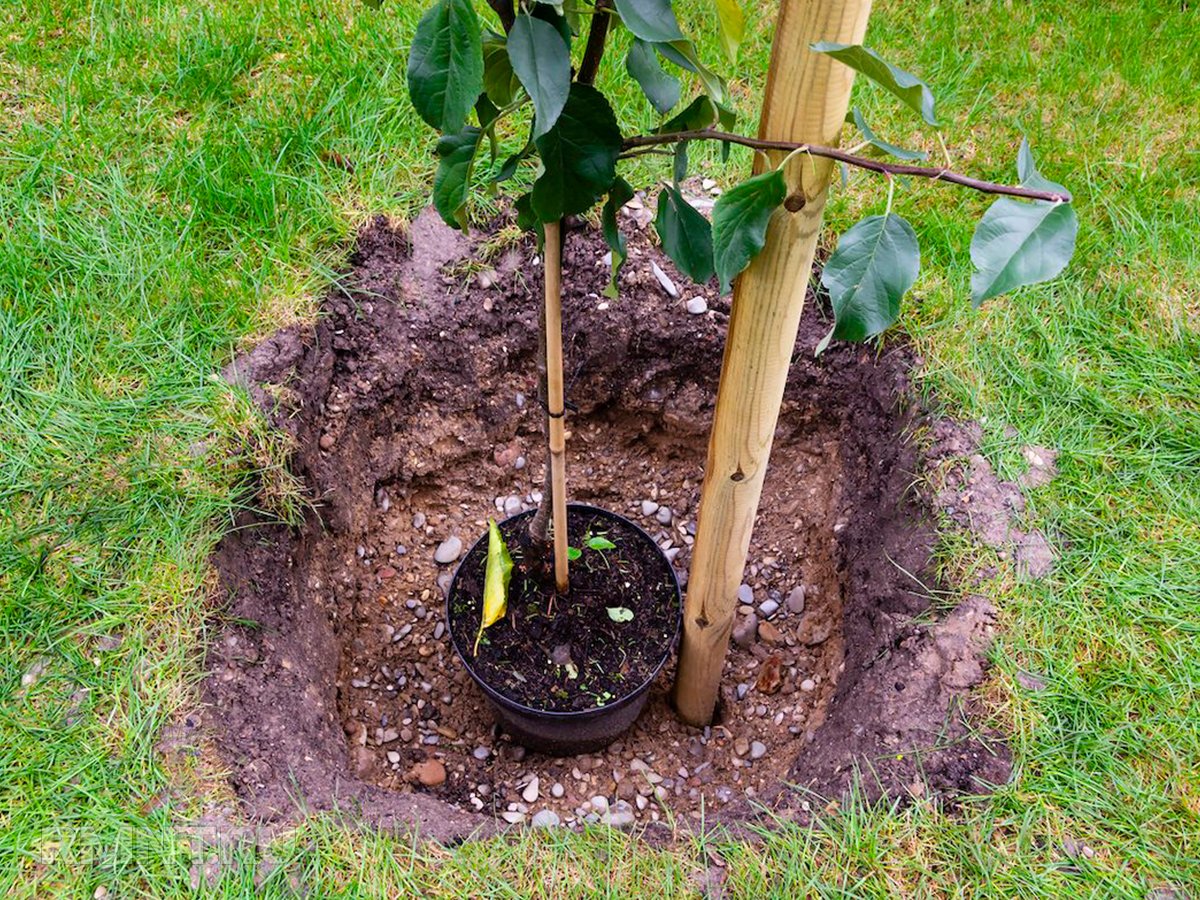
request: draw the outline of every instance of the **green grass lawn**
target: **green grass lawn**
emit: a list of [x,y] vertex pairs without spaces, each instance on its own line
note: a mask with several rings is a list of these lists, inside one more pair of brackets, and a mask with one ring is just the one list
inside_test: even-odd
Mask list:
[[[354,0],[199,0],[189,3],[60,0],[0,6],[0,891],[14,896],[158,896],[192,893],[186,823],[228,802],[212,761],[201,756],[188,771],[164,773],[153,749],[161,727],[194,704],[204,639],[208,551],[248,494],[252,473],[280,459],[269,438],[243,449],[256,418],[212,376],[239,347],[287,322],[310,318],[366,215],[410,216],[425,201],[432,138],[403,98],[405,47],[421,3],[395,0],[377,14]],[[1033,495],[1028,521],[1050,533],[1062,553],[1054,575],[1039,584],[1017,583],[1007,562],[959,538],[947,538],[939,563],[952,576],[992,562],[1003,626],[987,696],[994,721],[1013,734],[1017,776],[1009,786],[951,816],[920,804],[904,811],[845,809],[808,830],[789,826],[757,843],[683,841],[675,851],[631,850],[629,837],[609,832],[525,834],[448,851],[413,839],[359,832],[320,818],[277,837],[263,891],[314,896],[689,896],[711,849],[727,862],[729,896],[1146,896],[1157,886],[1200,886],[1200,98],[1195,46],[1200,14],[1186,2],[1077,3],[883,0],[875,10],[868,43],[933,84],[956,166],[983,178],[1012,179],[1020,135],[1028,134],[1044,173],[1074,190],[1081,227],[1077,257],[1062,279],[970,310],[969,235],[987,200],[937,184],[901,185],[896,205],[923,237],[924,271],[901,322],[926,359],[922,384],[951,411],[984,423],[986,452],[1004,475],[1016,475],[1023,443],[1059,447],[1061,477]],[[767,58],[770,21],[754,18],[735,90],[744,121],[752,121]],[[932,146],[916,121],[860,84],[855,97],[883,137]],[[829,214],[836,228],[883,204],[882,186],[855,175],[853,196],[839,191]],[[218,873],[217,892],[252,895],[258,862],[243,849]],[[648,107],[622,82],[622,117],[630,127],[652,123]],[[718,60],[713,20],[688,0],[710,60]],[[1048,688],[1031,694],[1014,680],[1021,669],[1039,673]],[[1095,850],[1074,863],[1060,851],[1068,837]]]

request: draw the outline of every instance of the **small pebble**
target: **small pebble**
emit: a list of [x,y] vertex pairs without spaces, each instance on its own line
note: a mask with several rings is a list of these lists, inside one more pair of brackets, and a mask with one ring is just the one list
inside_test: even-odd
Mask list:
[[474,758],[480,761],[485,761],[491,756],[491,749],[485,746],[479,746],[474,749],[472,753]]
[[801,585],[793,589],[788,595],[786,602],[787,607],[789,611],[794,614],[800,614],[804,612],[805,606],[806,592],[804,586]]
[[774,615],[779,610],[779,604],[775,600],[769,599],[759,605],[759,611],[763,616],[768,618]]
[[734,627],[732,637],[735,643],[742,648],[747,648],[754,643],[757,633],[759,621],[753,612],[740,618]]
[[457,536],[451,536],[440,544],[436,550],[434,556],[435,562],[442,565],[446,565],[452,563],[458,559],[462,549],[462,540]]
[[553,810],[547,809],[543,809],[536,813],[531,820],[531,824],[535,827],[555,827],[559,825],[561,820],[557,814]]
[[696,296],[687,301],[686,305],[686,309],[689,314],[696,315],[700,315],[706,312],[708,308],[707,302],[704,297]]
[[750,758],[756,760],[761,758],[766,755],[767,749],[766,745],[764,743],[757,741],[753,741],[750,747]]
[[443,622],[439,621],[435,626],[433,636],[435,640],[441,640],[445,632],[445,626]]
[[659,504],[652,500],[643,500],[641,503],[641,511],[643,516],[649,517],[655,514],[659,508]]
[[660,524],[669,525],[673,518],[672,510],[666,506],[660,506],[657,511],[655,517]]
[[522,792],[522,798],[527,803],[535,803],[539,796],[539,789],[540,785],[538,776],[534,776]]
[[660,286],[663,290],[670,298],[675,299],[679,297],[678,289],[672,280],[658,264],[652,261],[651,264],[652,271]]
[[423,529],[427,520],[426,516],[423,512],[419,512],[413,515],[412,525],[414,529]]
[[333,447],[335,443],[335,439],[331,434],[325,433],[320,437],[319,442],[320,449],[327,451]]
[[812,692],[816,686],[814,679],[804,679],[800,685],[801,690],[805,692]]
[[740,603],[748,606],[752,606],[754,602],[754,592],[750,585],[742,583],[737,590],[737,598]]
[[565,790],[562,784],[556,783],[552,785],[550,790],[551,796],[557,799],[561,798],[565,795]]

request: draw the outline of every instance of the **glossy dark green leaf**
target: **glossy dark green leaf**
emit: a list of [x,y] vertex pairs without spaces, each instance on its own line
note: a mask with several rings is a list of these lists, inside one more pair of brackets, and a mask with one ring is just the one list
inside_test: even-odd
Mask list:
[[567,100],[571,76],[571,66],[568,48],[555,28],[547,22],[522,14],[517,17],[507,41],[508,55],[514,71],[532,100],[535,108],[535,138],[545,134],[556,122]]
[[626,67],[628,72],[638,83],[654,108],[661,114],[666,114],[680,102],[681,86],[678,78],[666,72],[662,67],[657,53],[652,45],[640,39],[634,38],[626,59]]
[[718,110],[711,100],[707,95],[699,95],[687,107],[656,129],[656,133],[664,134],[687,131],[702,130],[710,127],[718,121]]
[[917,238],[911,226],[900,216],[891,213],[864,218],[841,236],[835,250],[822,270],[821,283],[829,292],[835,317],[835,326],[817,348],[818,353],[823,352],[831,338],[860,342],[881,333],[893,324],[899,315],[901,299],[915,281],[919,272],[920,256]]
[[634,192],[629,183],[621,177],[617,177],[611,186],[607,200],[603,208],[601,219],[604,238],[611,251],[611,269],[610,282],[604,292],[607,297],[613,298],[617,297],[617,277],[627,257],[627,248],[626,241],[619,228],[618,215],[620,209],[633,198]]
[[410,97],[414,107],[423,120],[444,134],[459,133],[483,86],[482,43],[479,22],[470,0],[439,0],[426,13],[418,24],[409,53],[407,76]]
[[507,40],[504,36],[489,32],[484,36],[482,45],[484,62],[484,90],[491,101],[499,108],[511,104],[521,89],[521,82],[514,71],[508,55]]
[[[1045,201],[1025,201],[1003,196],[993,203],[979,222],[971,242],[970,255],[976,270],[971,279],[973,304],[978,306],[988,299],[1019,287],[1039,283],[1056,277],[1067,265],[1074,253],[1078,227],[1077,216],[1069,203]],[[1018,158],[1018,171],[1022,184],[1035,189],[1067,193],[1064,187],[1043,177],[1037,170],[1027,142],[1023,141]]]
[[615,177],[616,162],[622,148],[622,137],[612,110],[604,96],[591,85],[573,83],[566,103],[554,127],[535,141],[545,169],[533,186],[532,207],[542,222],[556,221],[566,215],[584,212],[607,192]]
[[850,116],[865,140],[871,145],[896,158],[908,161],[925,160],[929,155],[922,151],[911,151],[879,139],[868,125],[859,109],[855,107],[852,111]]
[[688,203],[676,187],[663,188],[658,198],[655,226],[664,250],[683,274],[698,284],[706,282],[714,273],[713,235],[710,223],[703,215]]
[[722,194],[714,206],[712,229],[715,269],[719,278],[722,293],[728,292],[734,279],[762,249],[770,217],[786,197],[786,186],[782,173],[776,170],[749,179]]
[[635,36],[647,41],[656,42],[670,42],[684,39],[671,4],[671,0],[615,0],[615,7],[625,25]]
[[860,45],[850,45],[831,42],[820,42],[812,45],[814,51],[827,54],[864,75],[891,93],[916,112],[930,125],[937,126],[933,93],[925,82],[908,72],[887,62],[872,50]]
[[476,127],[468,127],[458,134],[445,136],[439,139],[435,150],[440,158],[433,185],[433,198],[435,207],[445,222],[452,227],[459,228],[465,231],[467,227],[466,205],[471,173],[482,132]]

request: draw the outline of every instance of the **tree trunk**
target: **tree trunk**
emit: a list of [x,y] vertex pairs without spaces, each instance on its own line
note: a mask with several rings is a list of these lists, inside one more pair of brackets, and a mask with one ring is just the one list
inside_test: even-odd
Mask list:
[[[711,722],[736,608],[736,602],[809,279],[833,162],[803,155],[788,164],[788,198],[770,221],[764,249],[736,282],[708,453],[686,601],[683,643],[673,696],[682,720],[697,726]],[[810,43],[825,40],[851,44],[862,43],[872,0],[782,0],[759,130],[760,138],[837,145],[847,109],[853,78],[852,69],[809,49]],[[776,165],[786,154],[773,151],[771,158]]]

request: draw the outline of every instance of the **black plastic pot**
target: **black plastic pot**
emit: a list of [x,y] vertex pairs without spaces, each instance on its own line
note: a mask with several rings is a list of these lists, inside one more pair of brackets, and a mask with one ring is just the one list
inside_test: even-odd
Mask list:
[[[661,561],[664,576],[674,588],[674,603],[677,610],[673,635],[663,648],[661,660],[647,678],[634,689],[602,706],[576,711],[557,711],[536,709],[506,696],[483,679],[473,665],[471,656],[459,644],[453,622],[452,602],[458,593],[460,578],[468,561],[479,552],[486,553],[487,533],[477,540],[456,571],[448,593],[446,613],[452,644],[467,671],[483,692],[500,727],[519,743],[529,749],[555,755],[565,755],[594,751],[608,745],[633,724],[645,706],[651,685],[671,655],[682,623],[682,605],[679,584],[672,565],[650,535],[633,522],[613,512],[583,504],[569,504],[569,510],[609,519],[633,530],[638,538],[654,549],[656,558]],[[506,524],[529,518],[535,513],[531,509],[504,520]]]

